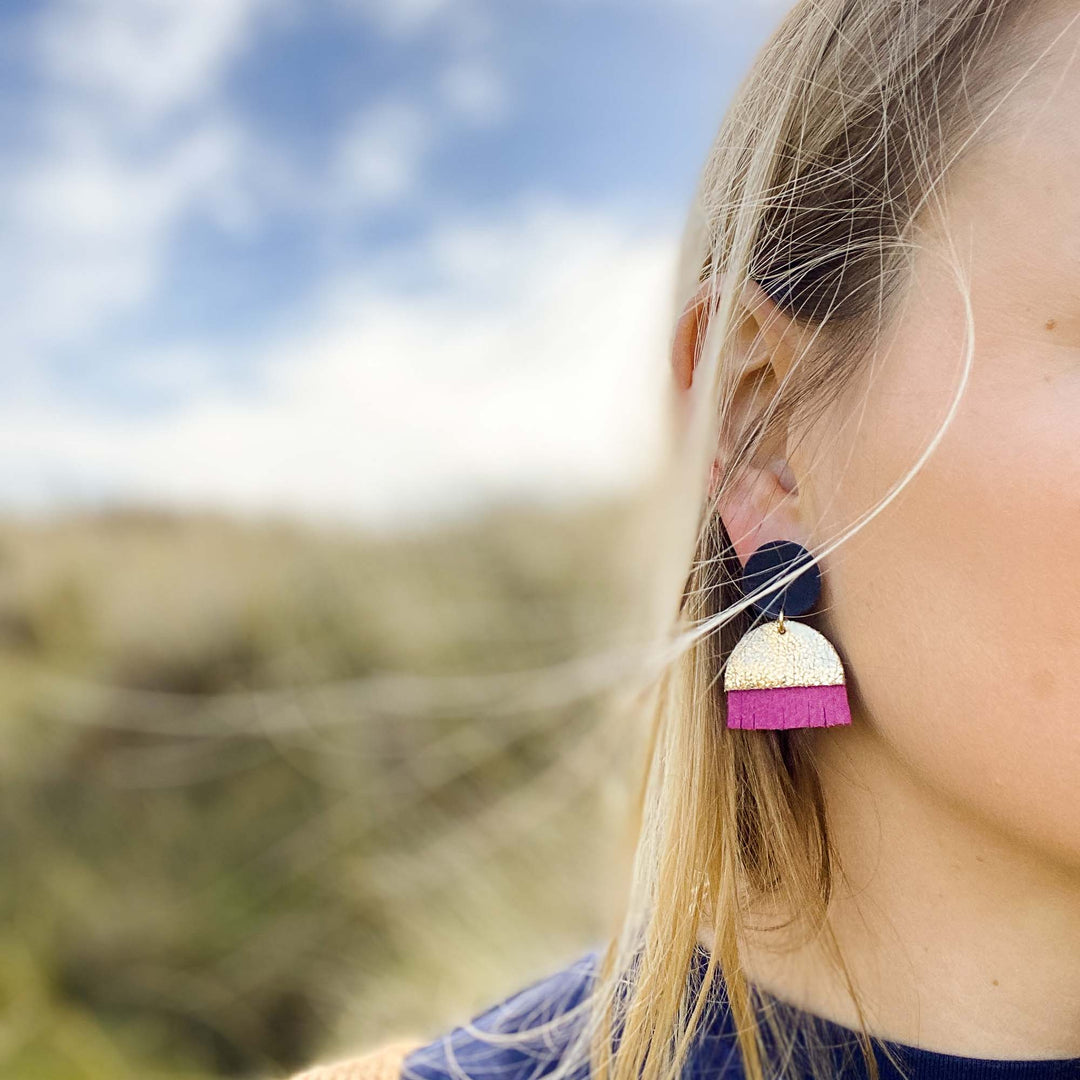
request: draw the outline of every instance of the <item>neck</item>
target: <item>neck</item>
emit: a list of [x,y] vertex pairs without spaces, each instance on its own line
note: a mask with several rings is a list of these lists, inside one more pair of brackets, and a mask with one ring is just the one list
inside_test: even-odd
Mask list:
[[[827,805],[831,840],[841,866],[828,919],[862,1001],[870,1034],[930,1050],[971,1057],[1019,1059],[1080,1057],[1080,868],[1003,832],[998,824],[977,819],[915,776],[859,717],[850,728],[823,730],[816,748]],[[740,946],[747,978],[784,1001],[854,1029],[860,1027],[854,1006],[820,939],[797,945],[782,955],[749,938]]]

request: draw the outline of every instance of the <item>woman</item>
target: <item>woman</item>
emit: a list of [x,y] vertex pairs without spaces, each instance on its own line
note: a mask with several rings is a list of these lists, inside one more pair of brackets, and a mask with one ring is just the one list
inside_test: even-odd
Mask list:
[[[678,604],[677,653],[658,682],[637,853],[623,923],[610,942],[444,1035],[305,1073],[304,1077],[404,1076],[405,1080],[730,1077],[1080,1078],[1080,576],[1075,571],[1080,521],[1080,63],[1080,8],[1058,0],[797,0],[760,54],[726,116],[705,168],[684,240],[671,355],[677,433],[663,490],[674,541],[688,552],[667,584]],[[782,634],[786,616],[812,629],[787,636],[815,662],[769,683],[768,654],[735,651],[754,631]]]

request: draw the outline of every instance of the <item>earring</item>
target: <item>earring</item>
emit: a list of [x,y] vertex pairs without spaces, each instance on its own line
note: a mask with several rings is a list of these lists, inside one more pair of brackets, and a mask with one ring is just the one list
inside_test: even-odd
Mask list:
[[[816,563],[809,562],[805,570],[780,590],[764,594],[753,606],[775,620],[751,628],[735,645],[725,667],[724,678],[728,729],[787,729],[851,724],[844,670],[836,650],[824,636],[808,625],[788,618],[806,613],[817,603],[820,593],[820,572]],[[748,559],[741,579],[744,595],[812,559],[809,551],[794,541],[778,540],[761,545]]]

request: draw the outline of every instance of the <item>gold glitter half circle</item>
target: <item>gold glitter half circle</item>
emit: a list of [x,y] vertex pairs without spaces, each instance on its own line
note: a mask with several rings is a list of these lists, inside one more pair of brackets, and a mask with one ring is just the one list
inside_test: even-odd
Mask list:
[[828,639],[807,624],[784,618],[785,634],[778,633],[778,621],[770,621],[750,630],[735,644],[724,670],[724,690],[765,689],[784,687],[845,684],[843,668],[837,652]]

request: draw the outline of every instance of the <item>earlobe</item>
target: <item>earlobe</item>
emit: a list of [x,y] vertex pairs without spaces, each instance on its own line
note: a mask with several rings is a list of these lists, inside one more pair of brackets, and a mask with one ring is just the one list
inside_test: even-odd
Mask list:
[[781,475],[791,473],[784,462],[767,465],[747,464],[726,490],[717,497],[716,486],[720,478],[721,464],[713,461],[709,496],[716,501],[716,510],[724,524],[732,545],[741,563],[745,565],[749,557],[761,544],[774,539],[789,539],[803,535],[804,528],[800,518],[798,496]]

